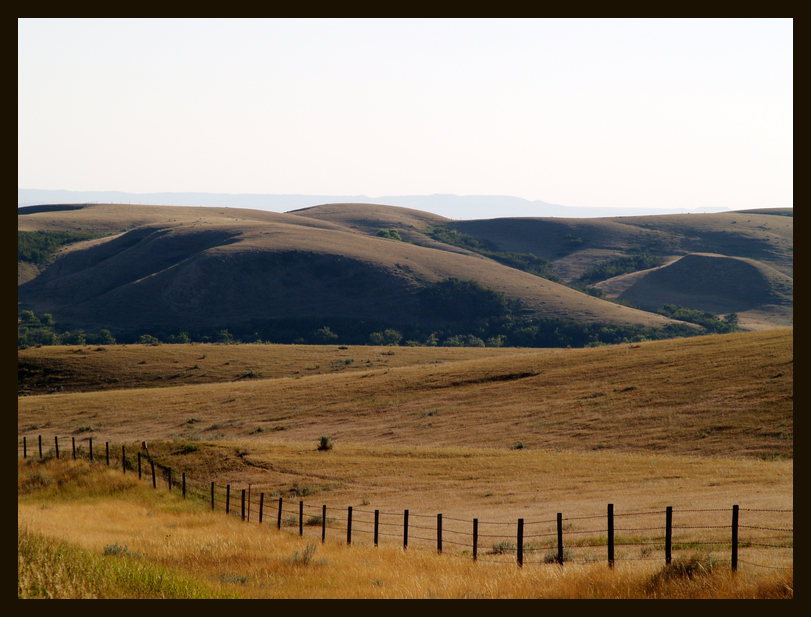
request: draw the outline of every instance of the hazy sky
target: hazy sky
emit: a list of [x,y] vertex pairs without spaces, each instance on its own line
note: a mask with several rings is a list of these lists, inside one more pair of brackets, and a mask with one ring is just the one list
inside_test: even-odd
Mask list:
[[659,20],[455,19],[450,20],[304,19],[166,19],[18,19],[18,188],[136,192],[194,192],[335,195],[509,195],[569,206],[640,207],[728,207],[732,209],[793,206],[793,20],[787,19]]

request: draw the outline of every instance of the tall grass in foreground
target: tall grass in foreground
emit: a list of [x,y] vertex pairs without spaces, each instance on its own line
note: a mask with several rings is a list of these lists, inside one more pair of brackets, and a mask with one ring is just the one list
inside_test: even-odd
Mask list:
[[188,598],[227,597],[262,598],[793,598],[793,569],[731,572],[727,566],[702,556],[688,557],[667,567],[649,562],[623,563],[610,570],[605,563],[552,565],[489,564],[462,557],[394,547],[348,546],[337,540],[319,544],[267,525],[261,526],[201,508],[199,504],[162,489],[154,490],[103,466],[53,460],[39,465],[44,483],[32,482],[33,465],[21,464],[18,479],[18,596],[65,598]]
[[213,587],[190,576],[184,576],[174,569],[143,561],[134,556],[111,551],[106,554],[98,554],[62,541],[50,539],[23,528],[18,528],[18,598],[25,599],[43,598],[82,599],[124,598],[141,599],[227,598],[235,595],[216,591]]

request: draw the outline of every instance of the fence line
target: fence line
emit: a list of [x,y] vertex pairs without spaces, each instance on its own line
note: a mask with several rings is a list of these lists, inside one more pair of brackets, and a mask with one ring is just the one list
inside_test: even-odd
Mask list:
[[[793,551],[793,509],[733,508],[689,508],[617,513],[609,503],[606,514],[568,517],[558,512],[556,518],[529,521],[519,517],[516,522],[488,521],[414,513],[406,509],[401,512],[318,506],[256,491],[250,486],[233,491],[231,484],[198,483],[175,471],[141,452],[128,456],[123,444],[118,458],[112,450],[112,463],[124,473],[135,472],[140,480],[167,487],[169,491],[179,491],[184,499],[192,496],[208,503],[210,508],[241,517],[243,521],[274,525],[304,536],[306,528],[319,530],[322,543],[326,541],[327,530],[340,533],[349,545],[360,536],[378,546],[381,538],[396,539],[404,549],[444,552],[446,546],[456,547],[460,556],[487,557],[484,563],[529,563],[525,557],[545,553],[534,562],[562,565],[576,561],[573,551],[605,550],[609,567],[614,567],[617,561],[644,561],[663,560],[667,565],[672,562],[674,551],[711,547],[723,547],[731,552],[729,562],[734,572],[741,564],[778,570],[789,566],[772,566],[738,558],[741,550],[754,548],[775,551]],[[38,455],[39,460],[68,456],[55,436],[52,446],[45,453],[41,434],[35,450],[29,447],[27,437],[23,436],[22,451],[24,459]],[[791,514],[788,525],[740,523],[741,513],[766,513],[774,517]],[[101,464],[94,453],[93,440],[88,438],[88,452],[72,438],[70,456],[74,459],[86,457],[92,464]],[[690,518],[696,514],[707,516],[731,515],[731,521],[711,521],[717,524],[698,524]],[[644,522],[625,527],[615,526],[618,518],[646,517],[654,520],[649,525]],[[616,547],[641,549],[638,557],[625,553],[617,556]],[[103,462],[112,467],[110,443],[105,441]],[[697,540],[691,535],[694,530],[707,531],[704,538]],[[481,526],[504,531],[498,533],[481,533]],[[482,540],[493,547],[481,554]],[[674,513],[687,519],[674,525]],[[757,537],[754,532],[783,533]],[[601,559],[588,555],[584,561],[593,562]],[[593,525],[593,521],[605,521],[605,526]],[[586,521],[586,528],[575,528]],[[423,545],[414,546],[415,539]]]

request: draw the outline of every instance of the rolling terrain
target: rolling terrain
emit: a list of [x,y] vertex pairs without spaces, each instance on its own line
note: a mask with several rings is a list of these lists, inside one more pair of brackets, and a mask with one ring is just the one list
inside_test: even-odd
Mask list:
[[[419,292],[427,286],[453,278],[473,282],[521,303],[521,317],[662,329],[673,321],[652,312],[661,298],[720,314],[737,313],[744,328],[750,316],[756,328],[791,325],[793,317],[793,220],[788,211],[750,212],[599,219],[502,219],[460,222],[408,208],[362,204],[330,204],[286,213],[220,208],[88,204],[19,208],[18,231],[99,233],[102,237],[67,245],[45,264],[18,263],[18,307],[51,316],[59,325],[90,330],[230,328],[271,321],[344,319],[356,323],[375,322],[387,327],[418,323],[439,327],[444,319],[427,311]],[[626,287],[609,279],[601,282],[606,300],[569,287],[595,265],[644,250],[673,263],[660,270],[676,269],[664,276],[652,270]],[[533,255],[549,262],[551,276],[544,278],[505,263],[499,256],[507,252]],[[487,244],[489,253],[439,240],[435,230],[454,231]],[[378,236],[385,229],[397,231],[401,241]],[[718,293],[720,280],[737,294]],[[706,272],[701,280],[678,270]],[[637,307],[606,301],[615,298]]]
[[[561,511],[572,517],[604,516],[606,503],[614,503],[621,512],[662,511],[667,504],[681,510],[742,508],[789,511],[793,508],[793,332],[792,328],[580,349],[529,350],[260,345],[133,345],[104,347],[46,347],[19,351],[22,366],[42,368],[65,389],[18,397],[18,438],[27,437],[30,458],[38,435],[52,448],[55,436],[69,453],[71,438],[86,454],[91,437],[99,453],[109,441],[115,454],[123,443],[132,458],[146,439],[150,455],[207,488],[209,482],[254,490],[336,512],[354,504],[359,516],[373,508],[392,514],[410,507],[414,515],[468,518],[515,523],[516,517],[548,518]],[[70,506],[36,504],[20,509],[35,528],[59,529],[58,537],[77,537],[73,524],[65,522]],[[101,546],[131,537],[120,530],[109,532]],[[317,449],[321,436],[329,436],[334,448],[323,453]],[[707,524],[704,513],[693,524]]]
[[[284,214],[234,209],[109,206],[34,207],[19,213],[18,230],[87,233],[94,236],[65,246],[45,263],[18,262],[18,307],[82,328],[224,327],[266,319],[374,321],[380,329],[418,318],[439,330],[448,316],[426,309],[424,289],[455,278],[479,283],[477,301],[493,300],[492,289],[522,306],[498,318],[527,324],[551,315],[570,320],[663,328],[675,322],[654,312],[661,301],[724,315],[734,311],[751,331],[573,348],[372,344],[229,344],[66,344],[18,347],[18,440],[27,439],[27,460],[18,462],[18,596],[30,597],[793,597],[793,327],[792,306],[792,218],[769,212],[600,220],[526,220],[454,221],[402,207],[334,204]],[[188,475],[190,486],[231,488],[232,517],[120,471],[115,453],[141,454],[144,439],[157,463]],[[243,488],[286,503],[330,513],[328,539],[321,545],[309,520],[300,539],[292,517],[282,528],[239,521],[236,501]],[[545,564],[553,540],[533,547],[531,566],[515,567],[514,533],[517,518],[537,526],[565,512],[567,566]],[[658,537],[666,505],[676,511],[676,562],[716,563],[714,572],[670,581]],[[404,509],[411,509],[413,536],[407,552],[387,533],[377,548],[363,525],[378,510],[386,524],[400,525]],[[728,571],[728,511],[737,503],[744,517],[741,572]],[[620,525],[657,531],[618,530],[618,568],[605,567],[605,504],[616,504]],[[595,267],[639,257],[652,266],[595,279]],[[471,561],[466,538],[471,517],[482,517],[481,563]],[[516,254],[548,260],[548,279],[509,265]],[[52,457],[57,437],[63,450],[97,448],[97,464]],[[355,506],[355,538],[348,548],[341,515]],[[445,516],[446,553],[435,551],[437,512]],[[614,303],[567,286],[588,286],[638,307]],[[105,442],[113,446],[112,468],[101,465]],[[46,446],[44,461],[33,455],[38,436]],[[750,546],[750,527],[768,538]],[[333,448],[322,451],[316,446],[327,436]]]
[[99,348],[44,347],[19,351],[18,381],[27,388],[18,399],[18,434],[95,436],[99,440],[122,440],[135,434],[144,439],[238,439],[252,441],[315,441],[324,434],[346,444],[421,445],[510,448],[521,442],[526,448],[668,454],[791,458],[793,454],[793,328],[768,331],[717,335],[586,349],[544,350],[412,348],[262,345],[134,345]]

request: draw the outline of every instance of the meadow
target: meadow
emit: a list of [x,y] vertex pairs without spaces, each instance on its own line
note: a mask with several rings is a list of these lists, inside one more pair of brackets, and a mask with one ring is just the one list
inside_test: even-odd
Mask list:
[[[28,458],[18,463],[18,596],[27,597],[560,598],[717,598],[793,597],[793,329],[786,329],[584,349],[561,350],[199,345],[86,347],[20,350],[19,359],[47,369],[52,380],[69,374],[63,389],[18,397],[18,436],[27,438]],[[563,566],[548,563],[554,540],[528,540],[525,567],[515,564],[515,526],[519,517],[552,531],[557,512],[565,516],[567,560]],[[189,499],[131,473],[143,439],[155,461],[189,477]],[[729,565],[729,512],[738,504],[746,534],[737,573]],[[605,530],[606,504],[612,504],[621,529],[615,568],[606,565]],[[677,549],[670,567],[664,565],[660,530],[667,505],[673,507]],[[294,518],[301,501],[313,519],[327,507],[326,542],[311,519],[300,536]],[[394,530],[375,547],[368,529],[375,509]],[[472,518],[482,521],[479,560],[472,560],[467,535]],[[98,456],[94,465],[69,457],[71,439],[86,453],[91,436]],[[239,494],[251,485],[251,522],[239,518]],[[435,545],[436,514],[442,515],[448,540],[439,555]],[[406,508],[414,526],[407,550],[403,550],[401,523]],[[219,499],[224,486],[231,485],[232,516],[225,516]],[[348,506],[354,509],[356,530],[348,547],[345,529]],[[275,499],[285,502],[285,524],[275,528]],[[212,511],[206,494],[210,481],[217,484],[218,510]],[[38,434],[46,445],[45,462],[32,454]],[[115,445],[109,469],[99,454],[107,442]],[[258,494],[266,496],[265,524],[258,524]],[[122,444],[129,455],[129,471],[123,474],[119,459]],[[57,461],[49,451],[58,436],[63,454]],[[752,540],[754,529],[786,528]],[[318,450],[320,437],[329,436],[332,449]],[[638,520],[622,517],[651,512]]]

